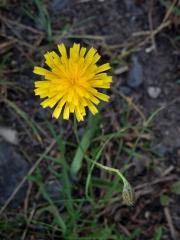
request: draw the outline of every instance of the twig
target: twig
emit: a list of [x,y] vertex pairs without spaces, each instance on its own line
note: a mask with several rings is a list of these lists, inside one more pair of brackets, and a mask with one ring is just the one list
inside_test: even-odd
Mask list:
[[156,35],[161,31],[163,31],[161,30],[167,27],[171,24],[171,21],[166,21],[168,22],[161,23],[158,28],[157,28],[153,31],[152,32],[148,31],[149,32],[149,36],[147,36],[147,37],[144,41],[140,42],[138,46],[141,47],[147,43],[152,36],[155,37],[155,35]]
[[175,167],[172,165],[170,165],[169,168],[166,169],[162,174],[162,176],[165,176],[171,174],[169,173],[173,171]]
[[179,239],[176,231],[174,227],[172,219],[169,208],[168,207],[164,207],[164,213],[169,226],[171,235],[173,240],[178,240]]
[[151,0],[149,4],[150,6],[149,7],[148,18],[150,30],[150,34],[152,43],[152,49],[156,50],[155,35],[153,33],[153,25],[152,14],[153,4],[153,0]]
[[118,226],[120,228],[121,232],[123,232],[128,238],[131,234],[127,228],[123,225],[119,223]]
[[31,193],[32,187],[33,186],[32,182],[30,182],[27,190],[26,197],[24,203],[24,213],[27,218],[27,211],[29,202],[29,198]]
[[[152,34],[155,35],[157,34],[162,30],[170,25],[171,21],[167,20],[169,21],[164,22],[164,21],[154,30],[153,30]],[[133,33],[133,36],[136,37],[142,36],[146,36],[151,37],[149,36],[151,33],[151,31],[149,30],[145,31],[141,31]]]
[[148,187],[156,184],[168,181],[171,181],[177,179],[177,176],[175,175],[169,175],[171,176],[163,177],[159,179],[154,180],[154,181],[142,184],[135,187],[133,188],[136,190]]
[[36,209],[36,205],[35,205],[30,214],[29,218],[27,220],[27,225],[23,232],[21,239],[22,240],[24,240],[26,236],[28,231],[28,227],[34,215]]
[[0,18],[4,23],[8,23],[7,22],[12,25],[14,25],[20,28],[28,30],[34,33],[36,33],[41,35],[45,34],[43,32],[36,29],[30,26],[25,25],[19,22],[18,22],[8,19],[5,17],[1,15],[0,14]]
[[0,33],[0,37],[1,36],[10,40],[11,41],[18,42],[18,44],[24,46],[33,50],[35,50],[35,46],[32,45],[20,39],[7,35]]
[[172,4],[168,9],[164,17],[163,22],[166,22],[172,12],[173,9],[177,2],[177,0],[174,0],[172,3]]
[[144,114],[137,105],[133,102],[132,98],[128,97],[126,97],[123,93],[118,91],[114,88],[113,87],[113,91],[123,98],[127,103],[135,109],[135,111],[139,114],[143,121],[145,121],[145,115]]
[[0,44],[0,54],[4,53],[6,51],[8,51],[6,50],[12,47],[12,45],[17,41],[15,40],[11,40],[7,42],[5,42]]

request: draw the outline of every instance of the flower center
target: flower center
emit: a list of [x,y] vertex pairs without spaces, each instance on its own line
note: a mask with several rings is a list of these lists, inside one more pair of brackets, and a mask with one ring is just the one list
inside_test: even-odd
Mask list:
[[71,85],[74,86],[76,84],[76,80],[75,77],[72,77],[70,80]]

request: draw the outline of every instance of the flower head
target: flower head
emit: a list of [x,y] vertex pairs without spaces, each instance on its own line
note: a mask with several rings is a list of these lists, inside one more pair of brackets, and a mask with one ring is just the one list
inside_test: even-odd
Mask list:
[[52,108],[55,107],[52,115],[54,118],[58,118],[63,110],[63,119],[69,119],[70,113],[75,113],[77,120],[79,121],[83,120],[86,113],[86,106],[95,115],[98,111],[95,105],[99,104],[100,100],[108,101],[110,97],[105,94],[98,91],[97,89],[100,88],[104,89],[109,88],[112,81],[112,77],[107,75],[105,71],[110,69],[110,65],[107,63],[100,66],[97,65],[98,60],[100,59],[100,55],[98,54],[96,49],[92,48],[88,51],[85,47],[80,47],[80,44],[75,43],[70,49],[69,55],[67,52],[64,44],[59,44],[58,47],[61,56],[54,52],[48,52],[44,55],[45,59],[45,62],[51,70],[47,70],[41,67],[34,67],[34,73],[44,76],[44,80],[38,81],[35,82],[35,95],[39,95],[41,99],[42,98],[46,98],[41,104],[43,108],[48,107]]

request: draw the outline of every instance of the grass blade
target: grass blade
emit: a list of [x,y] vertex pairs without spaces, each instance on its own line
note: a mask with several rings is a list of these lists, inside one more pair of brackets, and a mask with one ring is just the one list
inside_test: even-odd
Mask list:
[[76,176],[80,169],[82,165],[82,161],[84,157],[85,152],[86,152],[89,147],[91,143],[92,139],[94,136],[99,126],[100,119],[99,115],[95,115],[97,116],[91,116],[89,119],[88,125],[86,130],[80,142],[74,157],[73,162],[72,162],[70,171],[72,175],[72,176]]

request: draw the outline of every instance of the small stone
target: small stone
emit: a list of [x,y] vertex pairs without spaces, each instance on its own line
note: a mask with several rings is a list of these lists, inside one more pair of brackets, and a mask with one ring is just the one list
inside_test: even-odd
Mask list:
[[121,86],[120,90],[121,90],[124,95],[129,96],[131,95],[132,91],[132,89],[127,86]]
[[51,117],[51,112],[47,110],[49,110],[50,109],[46,109],[39,107],[36,112],[35,114],[35,118],[38,120],[42,121],[43,120],[44,122],[44,119],[47,119]]
[[17,145],[18,143],[17,131],[12,129],[8,127],[1,127],[0,125],[0,137],[1,137],[6,141],[12,144]]
[[[58,179],[49,181],[45,183],[45,185],[47,192],[49,196],[52,200],[57,202],[57,205],[59,202],[59,205],[63,208],[65,205],[63,199],[64,201],[64,191],[66,190],[64,190],[66,186],[65,185],[65,181],[63,177],[63,176]],[[76,184],[72,181],[71,177],[69,180],[70,180],[72,186],[73,186]]]
[[149,96],[154,99],[158,98],[161,92],[161,89],[159,87],[151,86],[147,89],[147,91]]
[[156,154],[156,155],[160,157],[164,157],[168,151],[169,150],[166,146],[161,143],[157,143],[159,144],[152,144],[151,149],[152,152]]
[[149,219],[150,215],[150,213],[151,212],[147,211],[145,213],[145,218],[148,219]]
[[[4,205],[7,200],[18,185],[27,173],[28,169],[28,164],[21,155],[17,152],[15,147],[8,143],[4,142],[0,142],[0,206]],[[18,192],[11,202],[10,206],[14,207],[18,207],[23,201],[25,197],[26,193],[26,186],[24,185]]]
[[63,189],[64,185],[63,180],[58,181],[56,180],[54,181],[50,181],[46,183],[46,185],[47,191],[51,199],[54,201],[62,200],[63,198],[62,187]]
[[141,158],[134,158],[133,160],[135,168],[134,171],[134,175],[136,176],[142,174],[143,174],[143,173],[148,167],[150,163],[149,157],[148,159],[146,156],[142,156]]
[[140,86],[143,82],[143,70],[142,66],[139,61],[137,57],[138,56],[133,56],[132,59],[132,66],[129,72],[127,84],[131,87],[136,88]]
[[50,5],[52,9],[55,13],[57,13],[64,8],[67,4],[69,0],[51,0],[50,3]]

